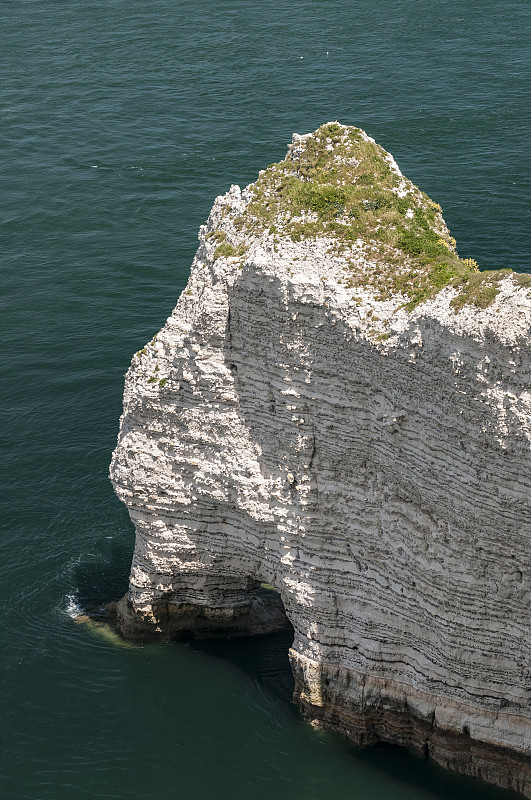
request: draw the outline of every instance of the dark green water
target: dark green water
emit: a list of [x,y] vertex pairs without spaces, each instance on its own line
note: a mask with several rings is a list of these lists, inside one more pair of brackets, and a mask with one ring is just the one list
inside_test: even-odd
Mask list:
[[482,267],[530,268],[528,97],[530,4],[525,0],[291,0],[127,0],[3,0],[0,31],[2,308],[2,537],[0,541],[1,592],[1,725],[0,786],[3,797],[20,800],[252,798],[386,800],[434,798],[495,799],[509,796],[445,773],[402,752],[383,748],[359,753],[335,736],[316,732],[300,720],[289,701],[291,689],[286,635],[192,647],[180,644],[128,646],[103,638],[71,620],[73,611],[118,597],[125,591],[133,541],[132,528],[106,477],[116,436],[124,374],[130,358],[162,325],[185,283],[198,232],[216,194],[254,179],[259,169],[282,156],[293,131],[306,132],[331,119],[361,126],[392,152],[405,173],[442,205],[462,256],[476,257]]

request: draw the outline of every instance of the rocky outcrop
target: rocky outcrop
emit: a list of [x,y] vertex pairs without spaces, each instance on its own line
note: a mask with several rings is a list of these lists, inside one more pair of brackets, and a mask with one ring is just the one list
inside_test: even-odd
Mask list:
[[530,363],[531,303],[525,278],[506,271],[478,274],[474,262],[459,259],[438,207],[402,176],[394,160],[362,131],[332,123],[305,137],[295,136],[285,161],[262,172],[254,185],[217,198],[200,237],[188,284],[165,326],[134,358],[126,378],[123,417],[110,472],[117,495],[126,503],[137,532],[128,596],[119,604],[118,619],[126,636],[258,633],[286,624],[281,609],[256,590],[263,581],[277,588],[295,635],[290,655],[296,682],[296,699],[306,716],[343,732],[358,743],[397,742],[432,756],[441,764],[531,796],[531,682]]

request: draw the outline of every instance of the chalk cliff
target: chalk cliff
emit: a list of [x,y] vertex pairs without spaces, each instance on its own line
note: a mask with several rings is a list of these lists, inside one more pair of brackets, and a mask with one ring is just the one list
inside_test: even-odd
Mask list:
[[127,636],[258,633],[284,625],[283,611],[256,592],[261,581],[274,585],[295,632],[290,657],[296,681],[296,700],[307,717],[344,732],[357,743],[397,742],[432,756],[441,764],[531,796],[531,412],[530,365],[531,302],[525,277],[502,271],[478,274],[474,262],[459,258],[438,206],[403,176],[392,158],[361,130],[332,123],[307,136],[294,136],[286,160],[263,171],[255,184],[217,198],[204,227],[187,286],[163,329],[133,359],[126,378],[123,417],[110,471],[115,490],[127,506],[137,533],[128,595],[118,606],[118,622]]

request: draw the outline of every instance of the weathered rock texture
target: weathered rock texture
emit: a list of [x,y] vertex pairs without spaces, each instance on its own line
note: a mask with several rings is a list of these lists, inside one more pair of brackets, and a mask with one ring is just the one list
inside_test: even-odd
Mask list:
[[[402,176],[392,158],[359,131],[332,124],[308,137],[296,137],[286,160],[242,192],[237,185],[217,200],[204,227],[188,284],[164,328],[133,360],[126,379],[123,418],[110,472],[116,492],[127,505],[137,533],[128,597],[118,607],[121,627],[127,636],[272,630],[282,622],[282,614],[254,596],[261,581],[278,589],[295,635],[290,653],[299,705],[308,717],[340,730],[359,743],[396,742],[429,754],[443,765],[531,796],[531,687],[530,358],[531,298],[516,276],[504,272],[481,284],[475,296],[461,295],[477,279],[456,269],[457,256],[438,209]],[[424,208],[431,212],[430,228],[443,243],[453,265],[444,282],[432,278],[442,260],[407,247],[409,225]],[[379,154],[405,227],[386,217],[355,152],[359,145]],[[317,181],[319,197],[281,205],[277,179],[292,192]],[[333,171],[335,162],[348,166],[358,195],[338,195],[325,187],[346,185]]]

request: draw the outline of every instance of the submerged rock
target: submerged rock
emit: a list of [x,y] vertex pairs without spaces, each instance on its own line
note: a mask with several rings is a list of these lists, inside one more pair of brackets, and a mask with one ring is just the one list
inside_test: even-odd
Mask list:
[[[530,357],[531,302],[526,279],[507,270],[479,274],[474,261],[459,259],[439,207],[403,176],[392,158],[361,130],[332,123],[307,136],[294,136],[286,160],[263,171],[255,184],[217,198],[200,238],[188,285],[163,329],[133,358],[126,380],[120,432],[111,467],[113,486],[128,508],[137,533],[128,596],[117,606],[118,621],[125,636],[232,635],[265,632],[287,624],[283,609],[295,631],[290,657],[296,681],[295,699],[308,718],[341,731],[360,744],[391,741],[430,755],[445,766],[531,796],[531,686]],[[256,595],[262,581],[275,586],[285,607]]]

